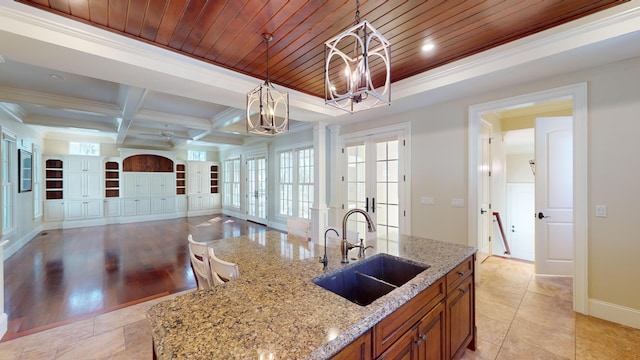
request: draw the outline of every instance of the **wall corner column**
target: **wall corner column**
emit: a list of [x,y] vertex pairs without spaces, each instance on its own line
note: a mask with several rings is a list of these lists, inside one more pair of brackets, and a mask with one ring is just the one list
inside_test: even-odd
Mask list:
[[311,238],[313,242],[319,243],[322,238],[324,229],[326,228],[328,223],[327,192],[327,181],[326,164],[327,160],[326,131],[326,123],[319,122],[314,125],[313,132],[314,164],[314,202],[311,211]]

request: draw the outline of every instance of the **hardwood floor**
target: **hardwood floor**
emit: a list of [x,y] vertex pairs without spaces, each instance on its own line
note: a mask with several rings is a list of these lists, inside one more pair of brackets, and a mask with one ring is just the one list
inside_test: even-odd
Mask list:
[[221,215],[213,215],[160,221],[44,231],[5,261],[5,309],[9,317],[9,328],[2,341],[26,335],[180,291],[195,287],[195,280],[190,267],[186,239],[188,234],[192,234],[195,240],[204,242],[268,230],[265,226]]

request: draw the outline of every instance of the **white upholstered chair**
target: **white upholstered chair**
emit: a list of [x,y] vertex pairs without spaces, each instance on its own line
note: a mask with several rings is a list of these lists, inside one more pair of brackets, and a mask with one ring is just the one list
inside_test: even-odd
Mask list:
[[210,267],[210,272],[212,276],[212,285],[215,286],[221,285],[228,281],[234,280],[239,278],[239,268],[237,264],[229,262],[222,260],[215,256],[213,249],[209,248],[208,250]]
[[194,241],[192,235],[188,234],[188,243],[191,266],[196,280],[197,286],[199,290],[208,289],[213,286],[208,253],[208,244]]

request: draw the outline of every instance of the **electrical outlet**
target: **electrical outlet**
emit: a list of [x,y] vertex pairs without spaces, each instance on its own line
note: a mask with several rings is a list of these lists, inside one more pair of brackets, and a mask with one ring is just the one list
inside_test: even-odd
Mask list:
[[595,216],[598,217],[607,217],[607,210],[608,210],[606,205],[596,205],[595,210]]
[[453,207],[460,208],[464,208],[464,199],[451,199],[451,206]]

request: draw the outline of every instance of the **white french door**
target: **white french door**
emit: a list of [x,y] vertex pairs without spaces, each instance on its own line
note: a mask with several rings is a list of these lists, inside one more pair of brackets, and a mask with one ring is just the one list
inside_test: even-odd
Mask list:
[[247,220],[262,224],[267,224],[267,162],[266,155],[255,155],[257,156],[248,157],[246,163],[246,198]]
[[360,238],[365,238],[368,245],[374,245],[379,251],[398,254],[398,241],[404,222],[404,206],[403,202],[405,178],[402,169],[403,165],[404,141],[400,134],[386,134],[377,136],[369,136],[347,141],[344,148],[344,156],[346,167],[344,182],[346,187],[346,197],[345,212],[354,208],[359,208],[364,210],[369,214],[376,225],[377,231],[373,233],[368,232],[365,217],[358,214],[352,215],[349,219],[347,229],[351,231],[357,231]]

